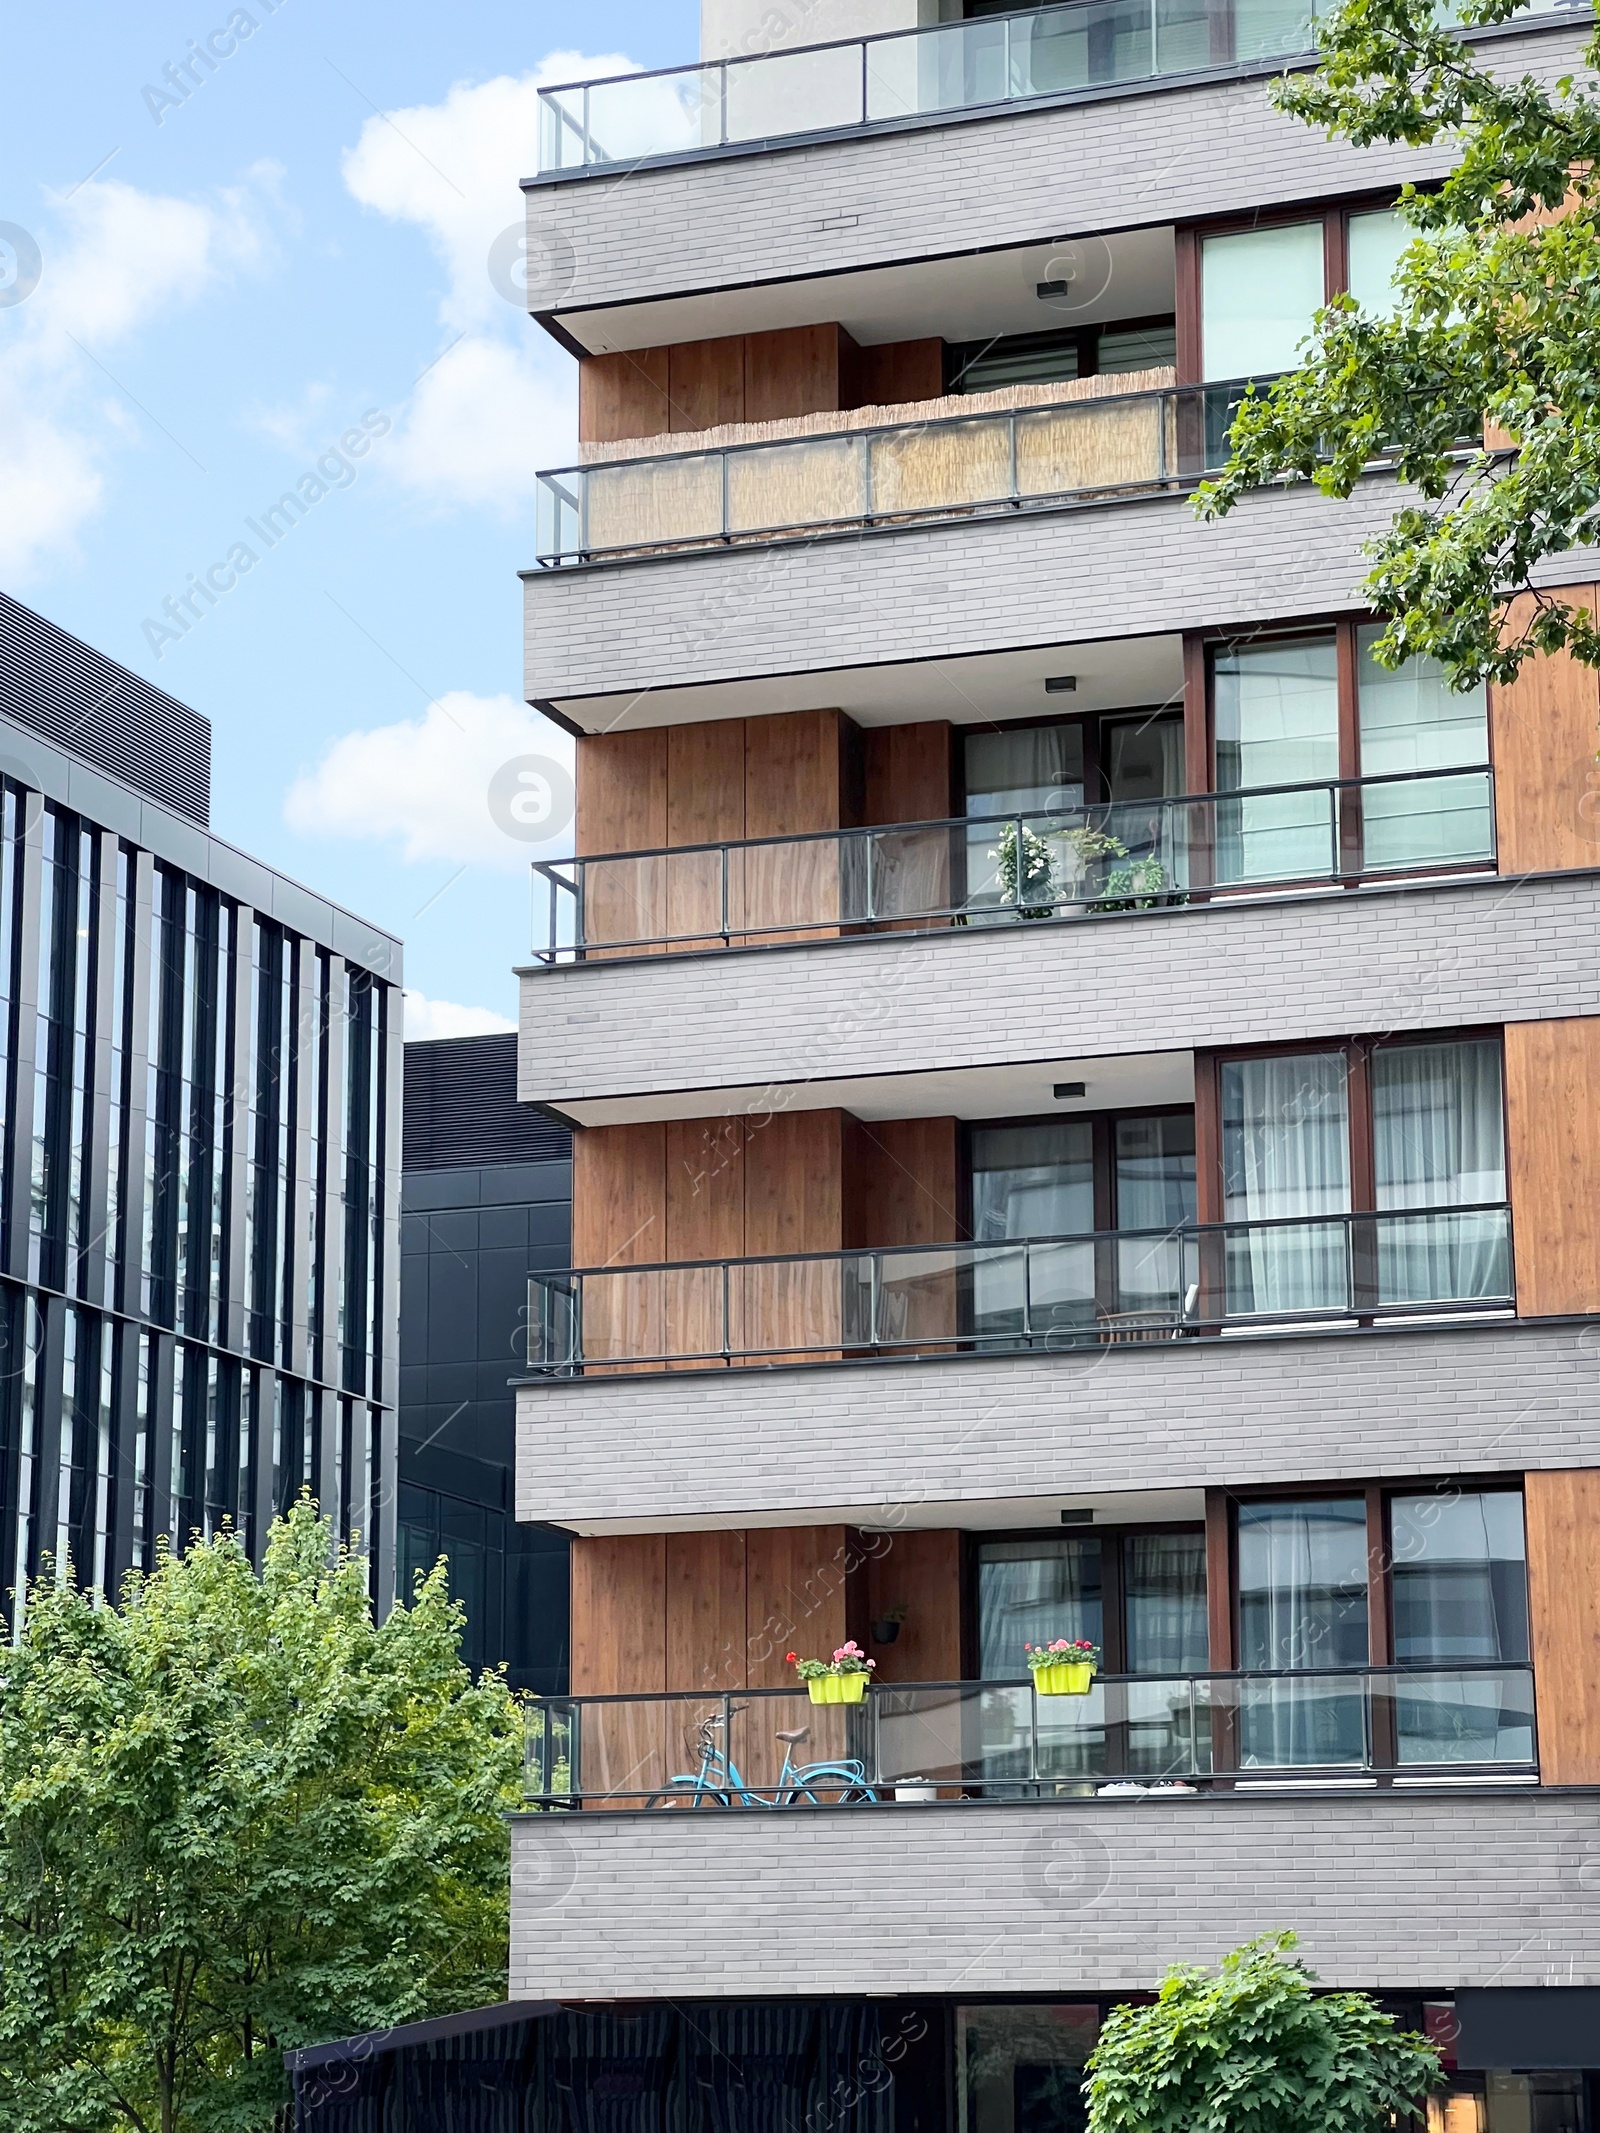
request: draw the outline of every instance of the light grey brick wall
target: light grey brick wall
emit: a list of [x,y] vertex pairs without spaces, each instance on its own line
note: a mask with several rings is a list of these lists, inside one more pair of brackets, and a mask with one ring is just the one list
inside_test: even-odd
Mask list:
[[1387,477],[1373,477],[1345,504],[1304,488],[1251,495],[1220,524],[1197,523],[1188,496],[1156,497],[999,518],[957,520],[580,569],[532,571],[525,579],[526,694],[531,701],[608,695],[723,680],[1110,639],[1293,619],[1350,608],[1364,569],[1361,544],[1386,526],[1402,492]]
[[564,966],[523,976],[519,1067],[521,1099],[561,1104],[609,1096],[704,1090],[707,1115],[724,1107],[719,1090],[758,1090],[762,1108],[792,1102],[794,1088],[837,1078],[1124,1054],[1600,1013],[1600,874],[1500,879],[1025,925]]
[[934,1358],[540,1382],[517,1388],[517,1516],[583,1528],[627,1521],[642,1529],[757,1518],[802,1524],[833,1511],[889,1527],[908,1515],[1020,1497],[1068,1499],[1127,1490],[1327,1482],[1600,1465],[1600,1323],[1502,1320],[1449,1326],[1127,1345],[1052,1355]]
[[[1354,150],[1271,111],[1265,78],[1119,95],[1063,109],[1041,109],[673,167],[604,173],[593,180],[536,187],[527,195],[530,223],[560,231],[572,246],[573,276],[556,315],[591,306],[839,272],[886,263],[1169,222],[1380,188],[1439,174],[1449,165],[1447,151]],[[1552,76],[1575,66],[1584,44],[1580,30],[1567,27],[1494,40],[1502,71]],[[726,332],[709,307],[703,333]]]
[[1294,1927],[1306,1958],[1330,1985],[1401,1991],[1600,1983],[1600,1801],[1584,1795],[1383,1795],[1308,1799],[1204,1797],[997,1807],[968,1804],[813,1812],[532,1816],[513,1822],[510,1997],[746,1996],[754,1989],[798,1995],[1116,1992],[1151,1988],[1172,1961],[1211,1962],[1256,1933]]

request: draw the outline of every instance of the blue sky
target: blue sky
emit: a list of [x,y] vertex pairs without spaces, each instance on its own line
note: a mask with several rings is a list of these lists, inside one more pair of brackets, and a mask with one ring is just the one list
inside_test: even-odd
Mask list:
[[[414,1034],[448,1034],[513,1012],[511,965],[527,952],[529,850],[495,831],[484,798],[492,771],[511,757],[567,746],[521,705],[519,568],[533,560],[533,472],[575,457],[575,365],[492,285],[487,255],[522,206],[515,182],[535,166],[535,83],[693,58],[698,44],[695,0],[475,1],[455,9],[406,0],[244,0],[254,31],[240,39],[225,0],[60,6],[5,0],[0,219],[30,233],[42,264],[33,294],[0,309],[0,586],[211,717],[215,732],[213,823],[219,833],[403,936]],[[269,548],[246,527],[366,418],[365,451],[325,460],[303,519]],[[223,54],[181,103],[166,103],[162,73],[218,31]],[[188,593],[183,635],[163,639],[163,602]],[[215,606],[204,606],[188,586],[214,567]],[[257,558],[243,574],[226,560],[240,542]]]

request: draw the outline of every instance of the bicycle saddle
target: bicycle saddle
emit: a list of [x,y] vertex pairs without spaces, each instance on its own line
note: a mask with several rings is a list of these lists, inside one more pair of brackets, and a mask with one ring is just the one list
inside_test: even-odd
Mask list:
[[809,1736],[809,1727],[801,1727],[796,1729],[776,1731],[775,1739],[791,1745],[797,1745],[805,1741]]

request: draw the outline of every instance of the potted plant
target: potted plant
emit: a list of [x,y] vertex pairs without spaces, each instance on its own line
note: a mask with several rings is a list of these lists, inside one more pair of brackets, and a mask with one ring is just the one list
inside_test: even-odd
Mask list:
[[853,1639],[848,1641],[832,1654],[831,1660],[802,1659],[792,1652],[785,1655],[807,1687],[813,1704],[854,1704],[862,1702],[877,1662],[867,1657]]
[[896,1641],[909,1610],[906,1604],[902,1602],[890,1607],[881,1618],[874,1619],[871,1625],[871,1637],[874,1644],[889,1645]]
[[1041,1695],[1083,1695],[1089,1692],[1100,1657],[1100,1647],[1088,1641],[1057,1639],[1046,1645],[1027,1645],[1025,1649],[1036,1692]]
[[1052,855],[1045,840],[1025,825],[1006,824],[997,846],[986,855],[997,863],[997,882],[1006,904],[1015,906],[1019,918],[1025,920],[1046,919],[1054,915],[1056,895]]

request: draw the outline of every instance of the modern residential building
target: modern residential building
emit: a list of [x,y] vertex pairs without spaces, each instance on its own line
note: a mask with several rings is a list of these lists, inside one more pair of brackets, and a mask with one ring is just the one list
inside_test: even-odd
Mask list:
[[219,840],[210,830],[210,722],[13,600],[0,598],[0,1334],[0,1589],[7,1598],[49,1559],[105,1590],[171,1543],[231,1522],[257,1556],[272,1517],[306,1488],[371,1550],[375,1594],[394,1590],[401,963],[399,942]]
[[415,1575],[447,1556],[452,1592],[466,1607],[465,1657],[474,1668],[504,1663],[513,1686],[547,1695],[566,1690],[569,1536],[554,1528],[516,1522],[513,1491],[514,1377],[524,1368],[529,1269],[558,1269],[570,1263],[570,1134],[516,1101],[516,1037],[506,1034],[414,1042],[406,1045],[401,1223],[398,1562],[400,1593],[409,1594]]
[[[1551,661],[1504,689],[1453,695],[1429,664],[1383,669],[1356,588],[1397,489],[1377,464],[1347,505],[1280,487],[1203,526],[1190,508],[1245,379],[1281,371],[1328,293],[1382,305],[1399,244],[1396,189],[1443,173],[1449,148],[1354,150],[1274,113],[1271,76],[1308,60],[1300,9],[1257,0],[1005,7],[706,1],[704,55],[679,70],[547,91],[529,251],[551,263],[537,315],[580,360],[581,464],[546,476],[538,552],[525,574],[528,696],[578,736],[577,860],[540,874],[550,910],[523,982],[520,1097],[573,1125],[573,1269],[532,1279],[529,1376],[518,1392],[518,1511],[572,1533],[572,1686],[534,1725],[528,1813],[515,1822],[512,1973],[552,2112],[626,2093],[659,2124],[744,2122],[696,2069],[734,2052],[751,2124],[845,2094],[901,2133],[1035,2133],[1082,2124],[1078,2076],[1106,2006],[1263,1931],[1292,1926],[1327,1982],[1374,1991],[1443,2044],[1452,2082],[1428,2121],[1448,2133],[1595,2133],[1600,2042],[1600,1008],[1595,676]],[[1571,71],[1588,28],[1548,10],[1470,35],[1507,73]],[[862,1704],[812,1704],[792,1667],[853,1639],[878,1662]],[[1024,1648],[1061,1637],[1101,1648],[1087,1694],[1036,1694]],[[611,2003],[592,2031],[538,2029],[554,2000]],[[1593,600],[1600,555],[1582,552],[1546,580]]]

